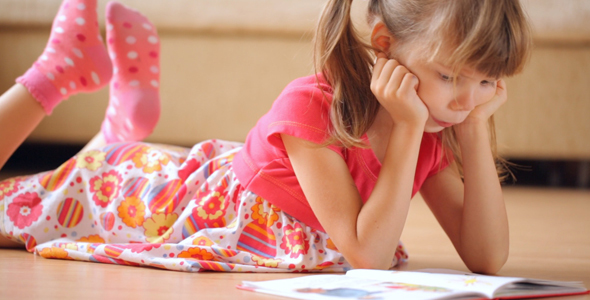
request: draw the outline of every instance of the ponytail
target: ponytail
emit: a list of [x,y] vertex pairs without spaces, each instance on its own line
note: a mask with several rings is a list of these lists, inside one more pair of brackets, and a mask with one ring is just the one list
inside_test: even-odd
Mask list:
[[331,105],[330,118],[333,126],[330,138],[326,144],[337,143],[344,147],[368,147],[361,137],[371,126],[379,108],[379,103],[370,89],[370,85],[372,73],[372,58],[369,51],[370,47],[360,41],[353,27],[350,13],[353,0],[329,0],[324,8],[315,34],[314,45],[314,65],[316,73],[321,72],[333,89],[333,96]]

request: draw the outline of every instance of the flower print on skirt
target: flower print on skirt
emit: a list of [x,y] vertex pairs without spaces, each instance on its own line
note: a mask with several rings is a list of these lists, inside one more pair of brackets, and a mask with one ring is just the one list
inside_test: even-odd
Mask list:
[[[232,160],[243,144],[218,140],[207,140],[189,149],[141,142],[111,144],[99,150],[93,150],[77,155],[55,170],[25,177],[17,177],[0,182],[0,233],[12,240],[24,243],[27,250],[45,257],[137,266],[147,266],[180,271],[287,272],[347,271],[350,266],[336,248],[326,233],[314,229],[295,219],[255,194],[243,188],[233,172]],[[392,266],[407,258],[406,250],[399,244]]]

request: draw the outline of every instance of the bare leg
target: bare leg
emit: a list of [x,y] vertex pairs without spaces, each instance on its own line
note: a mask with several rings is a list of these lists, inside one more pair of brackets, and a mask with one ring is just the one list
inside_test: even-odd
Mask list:
[[22,84],[16,84],[0,96],[0,170],[9,158],[14,152],[23,142],[42,120],[46,114],[43,108]]
[[[14,152],[37,126],[46,115],[45,111],[24,86],[20,84],[16,84],[0,96],[0,129],[0,162],[0,170]],[[84,150],[89,150],[101,147],[107,144],[100,132],[85,146]],[[12,241],[1,235],[0,236],[0,248],[25,248],[24,244]]]
[[[36,127],[46,115],[42,106],[37,102],[22,84],[16,84],[0,96],[0,129],[0,160],[0,170],[8,159]],[[0,248],[24,248],[24,244],[12,241],[0,235]]]
[[[18,147],[47,114],[61,101],[69,96],[79,92],[90,92],[100,88],[111,81],[111,97],[105,120],[100,131],[81,151],[86,151],[101,148],[109,142],[130,141],[138,141],[148,136],[156,126],[160,113],[159,86],[159,40],[155,28],[147,18],[136,11],[112,1],[107,7],[107,37],[114,62],[117,67],[117,76],[110,81],[112,73],[111,63],[99,37],[93,47],[85,47],[77,41],[87,43],[99,35],[97,27],[87,27],[97,23],[95,14],[96,0],[85,0],[85,5],[73,7],[64,2],[56,18],[48,46],[41,57],[27,73],[17,80],[20,84],[16,85],[0,97],[0,170]],[[64,31],[78,30],[85,23],[88,31],[85,35],[63,34]],[[0,248],[20,245],[5,238],[0,235]],[[129,37],[133,38],[133,43],[129,43]],[[138,46],[133,48],[127,44]]]
[[[67,1],[63,2],[55,18],[47,45],[40,57],[27,72],[15,80],[19,83],[11,88],[0,97],[0,170],[8,159],[36,127],[40,123],[44,116],[50,114],[59,103],[72,95],[82,92],[92,92],[100,89],[108,83],[112,76],[112,65],[107,51],[103,44],[98,25],[96,12],[97,0],[85,0],[74,5]],[[0,236],[0,248],[15,244]],[[97,145],[100,141],[95,141],[91,145]]]

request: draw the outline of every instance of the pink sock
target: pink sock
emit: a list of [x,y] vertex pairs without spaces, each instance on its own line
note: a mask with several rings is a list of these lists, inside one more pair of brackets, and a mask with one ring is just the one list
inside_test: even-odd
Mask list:
[[114,66],[114,73],[110,85],[110,99],[105,118],[102,124],[102,133],[108,143],[123,141],[139,141],[151,134],[156,125],[160,115],[159,82],[159,51],[160,42],[155,28],[147,18],[136,11],[116,2],[108,2],[107,7],[107,43]]
[[41,104],[48,115],[52,113],[54,107],[71,95],[81,92],[89,92],[97,90],[105,86],[112,76],[112,66],[106,50],[102,42],[97,21],[96,9],[97,5],[96,0],[64,0],[57,15],[53,22],[50,38],[43,53],[28,71],[22,76],[16,79],[16,82],[23,84],[33,96]]

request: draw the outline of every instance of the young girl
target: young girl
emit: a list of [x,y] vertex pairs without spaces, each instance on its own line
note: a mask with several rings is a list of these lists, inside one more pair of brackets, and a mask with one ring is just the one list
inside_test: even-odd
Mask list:
[[110,80],[110,103],[99,135],[78,155],[53,171],[0,182],[0,243],[6,246],[15,241],[44,257],[147,266],[186,271],[213,270],[236,271],[341,271],[351,268],[389,269],[408,257],[399,240],[412,198],[419,190],[468,268],[474,272],[496,273],[508,257],[508,223],[498,176],[502,162],[496,155],[492,114],[508,99],[503,77],[520,72],[530,50],[530,34],[522,9],[516,0],[369,0],[367,16],[372,29],[366,46],[351,25],[350,12],[352,0],[329,0],[321,16],[315,39],[316,75],[297,79],[286,87],[267,114],[262,116],[243,144],[214,140],[200,142],[190,150],[138,142],[152,131],[159,115],[158,84],[158,39],[152,24],[137,12],[113,2],[107,6],[107,51],[102,45],[96,23],[96,0],[65,0],[56,18],[46,50],[35,64],[0,100],[0,128],[12,128],[0,131],[0,162],[1,166],[38,123],[58,103],[74,93],[99,89]]

